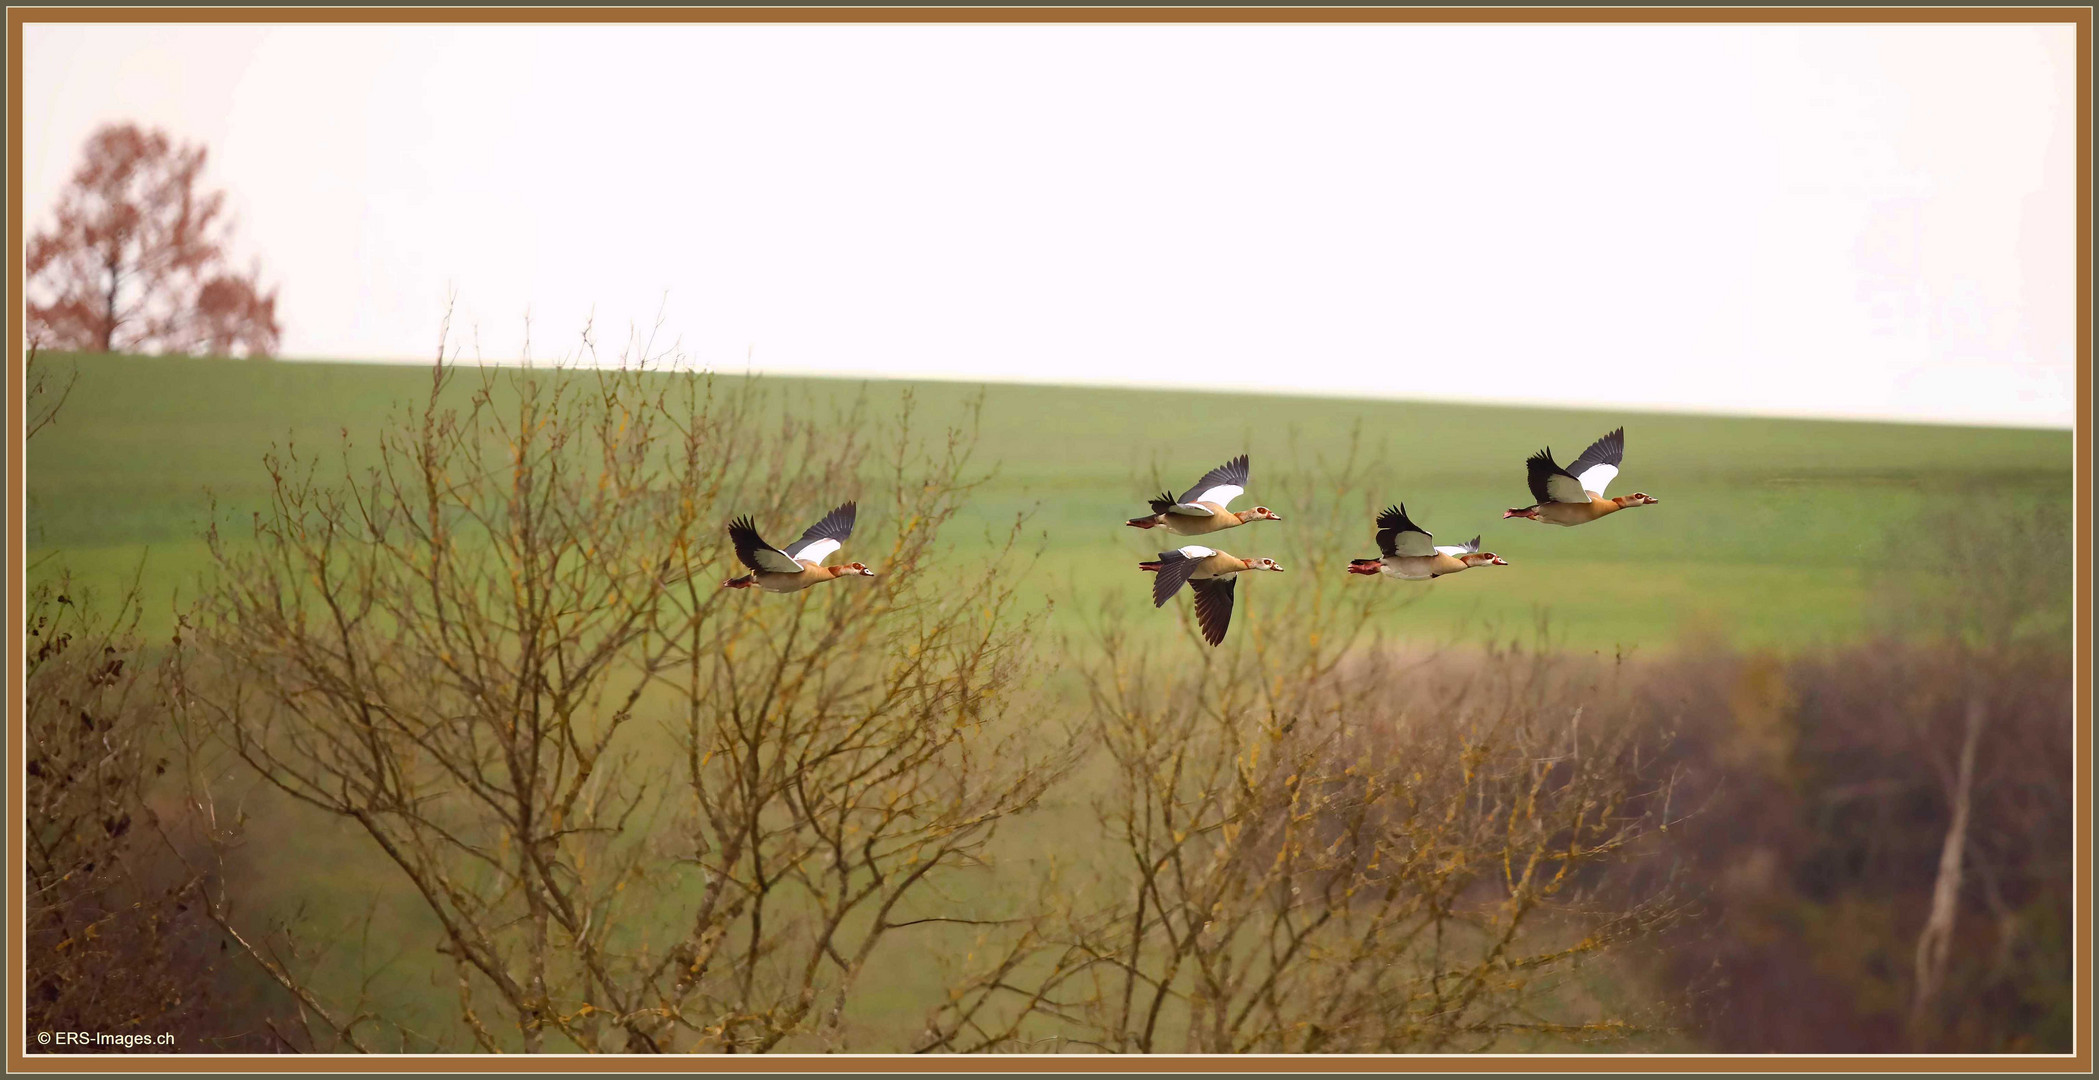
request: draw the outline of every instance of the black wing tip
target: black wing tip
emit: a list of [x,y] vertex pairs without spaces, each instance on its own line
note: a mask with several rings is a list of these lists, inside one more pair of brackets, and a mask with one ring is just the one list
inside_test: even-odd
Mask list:
[[1390,506],[1378,516],[1376,523],[1380,529],[1394,529],[1419,531],[1419,527],[1412,523],[1403,504]]
[[739,561],[754,571],[760,571],[768,569],[756,562],[756,553],[771,546],[759,533],[752,518],[748,515],[743,515],[731,521],[727,527],[731,542]]
[[848,501],[830,511],[808,529],[788,550],[792,553],[798,553],[799,548],[812,542],[827,539],[842,543],[850,538],[856,524],[857,504],[853,501]]
[[1196,611],[1198,626],[1206,642],[1213,647],[1220,646],[1226,635],[1234,603],[1235,579],[1227,578],[1220,580],[1214,579],[1191,583],[1196,592]]
[[1160,567],[1153,582],[1152,592],[1155,607],[1161,607],[1186,584],[1194,570],[1189,558],[1178,551],[1159,552]]
[[1249,455],[1242,453],[1206,473],[1183,495],[1183,499],[1191,499],[1207,488],[1221,484],[1231,484],[1244,488],[1249,481],[1250,460]]
[[1596,454],[1596,463],[1619,464],[1622,457],[1624,442],[1624,427],[1621,426],[1597,439],[1580,457],[1584,460],[1589,460],[1591,453]]
[[1553,459],[1549,446],[1533,454],[1526,459],[1528,487],[1537,504],[1541,504],[1552,501],[1549,492],[1549,484],[1551,477],[1564,474],[1565,470]]
[[1542,480],[1544,477],[1564,474],[1571,475],[1564,466],[1560,465],[1553,457],[1549,448],[1534,453],[1526,461],[1529,474],[1534,478]]

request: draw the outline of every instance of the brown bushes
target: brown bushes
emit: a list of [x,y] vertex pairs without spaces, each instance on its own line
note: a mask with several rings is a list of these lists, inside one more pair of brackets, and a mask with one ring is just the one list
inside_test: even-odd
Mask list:
[[[221,939],[197,902],[200,880],[183,865],[170,834],[182,832],[180,811],[167,815],[171,758],[180,752],[166,737],[167,672],[137,634],[141,596],[136,582],[114,598],[78,588],[62,568],[25,596],[23,835],[24,1014],[29,1032],[138,1038],[131,1046],[53,1042],[36,1046],[58,1052],[270,1051],[293,1048],[270,1026],[280,1002],[256,992],[226,960]],[[28,439],[55,421],[73,385],[71,376],[58,381],[33,349],[25,360]]]
[[[1682,796],[1700,811],[1669,836],[1668,848],[1700,883],[1706,915],[1674,932],[1665,976],[1695,994],[1694,1027],[1714,1050],[1739,1052],[2068,1051],[2071,1031],[2072,783],[2069,656],[2047,649],[2022,649],[1987,662],[1950,647],[1882,641],[1792,661],[1726,655],[1660,664],[1644,675],[1648,708],[1680,725],[1674,753],[1683,770]],[[1921,1044],[1908,1019],[1915,994],[1914,951],[1936,888],[1970,686],[1979,676],[1992,686],[1990,736],[1977,744],[1972,820],[1945,991],[1943,1021]]]
[[25,1011],[29,1031],[146,1037],[151,1041],[128,1047],[51,1044],[59,1052],[275,1051],[295,1048],[270,1027],[281,1004],[250,984],[222,952],[220,935],[201,909],[198,880],[170,846],[183,815],[165,799],[173,787],[170,757],[180,755],[161,730],[164,682],[135,631],[138,613],[135,589],[110,607],[62,579],[32,590],[27,605],[25,806]]

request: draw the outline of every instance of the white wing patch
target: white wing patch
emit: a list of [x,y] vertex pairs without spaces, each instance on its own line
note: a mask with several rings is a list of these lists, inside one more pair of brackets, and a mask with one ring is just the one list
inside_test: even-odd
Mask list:
[[1198,545],[1186,545],[1177,550],[1181,555],[1188,559],[1205,558],[1217,554],[1216,550]]
[[831,555],[838,551],[842,545],[841,541],[827,538],[812,541],[799,549],[787,553],[792,559],[812,561],[820,565]]
[[[1547,492],[1553,502],[1585,504],[1591,501],[1582,480],[1562,473],[1557,473],[1548,477],[1546,481]],[[1597,468],[1611,468],[1607,466],[1598,466],[1591,470],[1592,474]]]
[[1471,553],[1472,549],[1468,546],[1460,545],[1451,545],[1447,546],[1438,546],[1434,549],[1437,553],[1454,556],[1460,556]]
[[1167,512],[1178,515],[1196,517],[1214,517],[1216,513],[1207,507],[1188,503],[1177,503],[1169,508]]
[[767,571],[778,573],[800,573],[806,569],[788,553],[772,548],[759,548],[753,554],[753,559],[764,566]]
[[1244,487],[1230,484],[1222,484],[1210,488],[1196,495],[1190,502],[1208,502],[1229,508],[1231,501],[1244,493]]
[[1413,557],[1422,557],[1434,554],[1438,549],[1433,546],[1431,534],[1412,530],[1400,532],[1394,539],[1394,553],[1400,556]]
[[1578,478],[1583,488],[1601,497],[1620,470],[1617,466],[1609,464],[1596,464],[1580,474]]

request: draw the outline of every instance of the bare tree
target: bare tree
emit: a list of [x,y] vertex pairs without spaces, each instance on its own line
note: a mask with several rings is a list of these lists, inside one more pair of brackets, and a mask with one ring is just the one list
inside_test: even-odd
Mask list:
[[[1380,609],[1406,605],[1405,592],[1327,572],[1302,549],[1292,561],[1310,580],[1247,585],[1227,644],[1213,651],[1186,625],[1186,639],[1167,649],[1109,623],[1085,672],[1093,709],[1088,730],[1109,756],[1113,781],[1096,806],[1117,865],[1105,867],[1102,905],[1076,914],[1061,935],[1040,936],[932,1021],[922,1048],[973,1051],[1066,1045],[1109,1052],[1408,1052],[1504,1048],[1525,1039],[1590,1041],[1624,1037],[1646,1019],[1552,1000],[1552,991],[1581,960],[1653,933],[1679,914],[1668,888],[1641,894],[1606,887],[1664,815],[1663,789],[1637,765],[1645,732],[1607,717],[1585,717],[1579,680],[1557,678],[1537,654],[1441,655],[1431,667],[1378,637]],[[1373,497],[1360,486],[1376,470],[1343,459],[1276,480],[1303,536],[1323,536],[1368,520]]]
[[2061,503],[2047,500],[2023,502],[2011,494],[1962,498],[1959,516],[1931,515],[1896,536],[1883,590],[1895,596],[1900,628],[1909,636],[1923,635],[1945,652],[1964,684],[1959,741],[1950,756],[1935,742],[1929,755],[1939,774],[1949,814],[1928,913],[1916,946],[1910,1018],[1911,1037],[1924,1045],[1934,1040],[1969,856],[1979,750],[1990,728],[1993,699],[2007,690],[1995,681],[2016,667],[2008,661],[2016,649],[2031,642],[2068,647],[2070,526]]
[[[967,431],[923,439],[910,414],[872,419],[864,399],[832,416],[785,408],[745,382],[651,369],[645,352],[630,367],[463,372],[441,358],[426,398],[380,435],[374,465],[358,468],[348,440],[333,472],[291,445],[267,459],[274,499],[242,543],[213,532],[221,577],[202,624],[215,670],[192,683],[199,706],[255,774],[298,803],[354,823],[438,921],[457,985],[460,1018],[479,1050],[744,1051],[853,1045],[846,1007],[880,942],[971,920],[936,891],[969,874],[1000,821],[1032,807],[1069,756],[1031,731],[1015,682],[1027,664],[1027,621],[1014,615],[1015,522],[983,562],[944,564],[944,537],[970,492]],[[857,493],[865,509],[851,547],[880,573],[785,598],[715,588],[729,557],[721,524],[740,511],[783,526]],[[334,1006],[331,1023],[346,1031],[355,1010]]]
[[27,249],[25,286],[29,335],[48,349],[269,356],[279,343],[275,291],[262,288],[259,266],[240,273],[226,262],[231,225],[224,211],[224,194],[199,190],[206,154],[202,146],[177,147],[166,134],[126,123],[105,126],[89,137],[82,162],[61,195],[52,226],[31,235]]

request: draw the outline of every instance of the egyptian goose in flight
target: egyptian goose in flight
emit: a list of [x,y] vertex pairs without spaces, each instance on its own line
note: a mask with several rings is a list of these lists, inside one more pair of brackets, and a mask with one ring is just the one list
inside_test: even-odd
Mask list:
[[1233,607],[1235,583],[1232,575],[1249,571],[1282,571],[1273,558],[1243,559],[1199,545],[1187,545],[1176,550],[1161,552],[1157,561],[1140,562],[1139,569],[1158,574],[1153,587],[1154,607],[1161,607],[1187,582],[1194,591],[1197,620],[1204,638],[1213,646],[1219,645],[1225,637]]
[[1243,454],[1207,473],[1177,500],[1167,491],[1150,501],[1152,515],[1130,519],[1126,525],[1142,529],[1163,527],[1178,535],[1202,535],[1231,528],[1256,520],[1283,520],[1263,505],[1242,513],[1228,510],[1229,503],[1244,492],[1249,473],[1249,457]]
[[762,539],[749,516],[738,518],[727,527],[739,560],[754,572],[724,581],[722,587],[733,589],[757,587],[769,592],[786,593],[798,591],[828,580],[849,576],[874,576],[873,570],[858,562],[828,568],[821,563],[838,550],[854,529],[857,503],[848,502],[836,508],[785,549],[775,548]]
[[1382,554],[1380,558],[1351,560],[1348,573],[1366,575],[1383,575],[1408,580],[1426,580],[1457,573],[1475,566],[1506,566],[1508,561],[1491,552],[1482,552],[1478,535],[1464,545],[1434,546],[1431,534],[1412,523],[1402,505],[1388,508],[1377,519],[1378,530],[1375,537]]
[[1504,518],[1516,517],[1563,526],[1581,525],[1624,508],[1657,504],[1660,500],[1641,492],[1610,499],[1602,495],[1618,472],[1623,453],[1624,433],[1622,426],[1593,443],[1565,469],[1556,464],[1548,447],[1527,458],[1529,487],[1536,501],[1532,507],[1506,509]]

